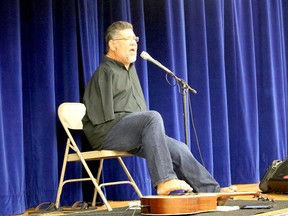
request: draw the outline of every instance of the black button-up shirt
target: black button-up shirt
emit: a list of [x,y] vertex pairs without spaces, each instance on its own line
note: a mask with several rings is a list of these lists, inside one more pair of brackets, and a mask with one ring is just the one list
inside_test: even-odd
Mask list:
[[127,71],[125,67],[122,63],[104,56],[102,62],[93,75],[87,85],[84,93],[83,102],[86,107],[86,114],[83,119],[83,129],[91,145],[95,149],[101,149],[101,144],[105,136],[118,121],[126,115],[132,112],[142,111],[146,111],[146,105],[144,97],[138,77],[135,67],[132,63]]

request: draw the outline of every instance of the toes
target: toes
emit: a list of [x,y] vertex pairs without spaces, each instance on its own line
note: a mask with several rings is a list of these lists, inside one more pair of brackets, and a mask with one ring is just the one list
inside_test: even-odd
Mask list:
[[235,192],[237,192],[237,186],[233,185],[232,186],[224,188],[221,189],[220,192],[224,192],[225,193],[232,192],[230,193]]
[[157,187],[157,193],[160,195],[167,195],[174,191],[181,190],[183,190],[187,192],[192,192],[193,190],[193,188],[184,181],[176,179],[175,179],[160,183]]

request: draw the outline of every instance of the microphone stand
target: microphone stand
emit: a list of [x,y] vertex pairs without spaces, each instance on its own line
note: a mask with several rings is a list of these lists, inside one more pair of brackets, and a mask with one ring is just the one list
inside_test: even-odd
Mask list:
[[179,83],[180,83],[182,87],[183,113],[184,120],[185,136],[185,142],[188,146],[189,142],[188,130],[187,111],[187,98],[186,94],[188,91],[189,90],[193,92],[195,95],[197,92],[197,91],[190,87],[184,80],[177,77],[173,72],[156,60],[152,58],[149,54],[144,51],[141,53],[141,57],[146,60],[150,61],[167,72],[170,75]]
[[185,142],[188,146],[189,142],[188,129],[187,110],[187,94],[188,90],[192,91],[192,93],[196,94],[197,92],[197,91],[190,87],[184,80],[179,78],[171,71],[167,68],[165,66],[161,65],[161,63],[156,60],[154,60],[154,64],[155,63],[163,69],[170,75],[179,83],[181,84],[182,88],[182,94],[183,112],[184,123],[185,135]]
[[187,94],[188,90],[192,91],[192,93],[196,94],[197,92],[187,84],[184,80],[179,78],[174,75],[174,77],[177,81],[177,82],[181,84],[182,88],[182,95],[183,113],[184,122],[185,136],[185,142],[187,146],[189,143],[188,121],[187,116]]

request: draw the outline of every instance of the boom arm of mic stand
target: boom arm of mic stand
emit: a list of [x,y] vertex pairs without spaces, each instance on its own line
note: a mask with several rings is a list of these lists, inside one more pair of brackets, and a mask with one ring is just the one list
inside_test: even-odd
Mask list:
[[197,94],[197,91],[189,86],[184,80],[176,77],[176,80],[182,84],[182,89],[186,89],[192,91],[192,93]]
[[171,71],[159,62],[158,61],[153,59],[153,61],[152,62],[164,70],[170,75],[175,78],[175,80],[182,84],[182,87],[183,89],[187,89],[191,91],[195,94],[197,93],[197,91],[189,86],[184,80],[179,78]]

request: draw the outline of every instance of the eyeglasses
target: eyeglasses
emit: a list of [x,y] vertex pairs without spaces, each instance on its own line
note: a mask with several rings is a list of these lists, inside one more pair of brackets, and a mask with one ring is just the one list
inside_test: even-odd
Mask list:
[[136,37],[132,38],[125,38],[111,39],[114,40],[122,40],[131,42],[135,42],[138,43],[139,41],[139,37]]

